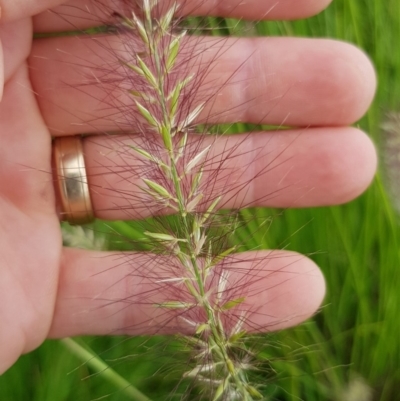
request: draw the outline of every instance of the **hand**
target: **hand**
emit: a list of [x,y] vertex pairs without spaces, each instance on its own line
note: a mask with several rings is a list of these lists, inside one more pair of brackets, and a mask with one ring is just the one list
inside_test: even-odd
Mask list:
[[[55,6],[63,1],[49,0],[1,0],[2,13],[1,34],[4,57],[4,91],[0,109],[0,303],[0,373],[11,366],[21,354],[37,348],[46,338],[90,334],[108,334],[125,327],[128,334],[138,334],[137,327],[148,318],[149,311],[135,306],[125,307],[123,302],[139,291],[138,278],[129,275],[136,256],[122,259],[117,255],[63,248],[51,174],[51,136],[119,130],[122,126],[109,118],[114,113],[109,104],[102,108],[98,88],[75,89],[77,81],[82,85],[83,75],[78,66],[80,59],[87,66],[106,61],[107,53],[99,57],[99,46],[95,42],[65,38],[32,40],[32,32],[70,29],[71,24],[87,25],[87,19],[80,13],[87,1],[75,0],[68,3],[76,15],[69,22],[59,20],[66,8]],[[375,90],[375,74],[367,58],[353,46],[328,40],[283,38],[248,38],[228,42],[209,78],[225,81],[237,70],[236,85],[226,85],[214,105],[213,114],[219,122],[242,121],[267,124],[282,124],[297,127],[286,132],[253,134],[246,147],[265,150],[253,163],[254,176],[272,162],[275,167],[252,181],[247,204],[283,207],[300,207],[330,205],[346,202],[359,195],[370,183],[376,168],[375,150],[367,136],[357,129],[346,127],[360,118],[368,108]],[[270,259],[261,282],[268,291],[268,304],[260,293],[253,301],[261,308],[269,309],[258,325],[278,330],[297,324],[314,313],[324,296],[324,280],[318,268],[307,258],[287,252],[279,252],[282,257]],[[130,183],[117,172],[119,155],[111,152],[107,156],[108,167],[104,165],[104,150],[112,147],[115,140],[103,136],[85,140],[85,156],[96,216],[106,219],[122,219],[140,215],[126,197],[111,196],[120,191],[130,191]],[[221,2],[192,0],[187,6],[204,14],[209,12],[209,2],[218,15],[259,19],[263,14],[268,19],[304,17],[318,12],[328,1],[315,2],[306,0],[249,2],[242,6],[240,1]],[[45,11],[49,7],[56,7],[58,15]],[[289,281],[286,275],[289,270],[293,275]],[[251,161],[243,159],[243,168]],[[208,56],[213,57],[211,45]]]

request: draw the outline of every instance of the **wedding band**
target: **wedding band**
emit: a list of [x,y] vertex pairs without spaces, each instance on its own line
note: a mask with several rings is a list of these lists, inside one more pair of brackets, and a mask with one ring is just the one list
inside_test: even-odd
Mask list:
[[56,195],[61,206],[61,219],[72,224],[84,224],[89,223],[94,220],[94,214],[89,189],[83,151],[82,141],[81,137],[73,136],[71,137],[61,137],[53,139],[53,168],[55,183]]

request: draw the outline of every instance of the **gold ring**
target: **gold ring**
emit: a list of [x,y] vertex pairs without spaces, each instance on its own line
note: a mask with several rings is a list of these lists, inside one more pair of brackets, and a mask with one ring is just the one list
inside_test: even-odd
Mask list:
[[53,140],[53,171],[55,182],[56,195],[61,206],[61,219],[72,224],[84,224],[89,223],[94,220],[94,214],[89,189],[86,171],[81,137],[73,136],[75,137],[60,137]]

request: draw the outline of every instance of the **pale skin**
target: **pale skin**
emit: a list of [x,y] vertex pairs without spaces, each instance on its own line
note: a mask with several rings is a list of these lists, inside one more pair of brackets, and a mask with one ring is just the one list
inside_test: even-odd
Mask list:
[[[117,270],[114,255],[63,248],[51,175],[51,135],[70,135],[89,131],[89,125],[76,125],[78,113],[93,116],[92,132],[114,128],[96,108],[98,101],[68,87],[64,84],[77,78],[68,63],[49,63],[48,60],[67,61],[70,54],[75,54],[75,60],[90,56],[75,39],[60,39],[56,42],[43,40],[32,44],[32,31],[49,31],[68,28],[47,11],[65,2],[61,0],[0,0],[2,13],[0,31],[3,55],[0,64],[3,94],[0,109],[0,372],[8,369],[21,355],[38,347],[45,339],[87,334],[106,335],[125,327],[133,327],[125,334],[136,334],[134,327],[148,317],[139,307],[124,308],[116,301],[102,308],[98,298],[113,300],[127,298],[131,291],[138,291],[134,277],[126,278],[131,266],[120,261]],[[229,75],[241,64],[239,81],[246,82],[246,87],[230,86],[215,105],[222,120],[229,122],[238,117],[244,121],[271,124],[284,123],[299,128],[271,136],[267,133],[254,134],[248,146],[258,147],[268,141],[268,150],[257,162],[256,170],[270,162],[271,152],[279,159],[282,148],[287,149],[277,167],[254,182],[247,203],[267,206],[290,207],[324,206],[348,202],[362,193],[372,180],[376,167],[376,152],[366,133],[348,126],[364,115],[372,100],[376,85],[373,67],[365,55],[352,45],[327,40],[283,38],[251,39],[237,40],[222,57],[214,74]],[[263,280],[267,294],[254,298],[255,307],[266,307],[264,320],[257,321],[258,326],[280,330],[299,323],[315,313],[323,299],[325,288],[323,276],[311,260],[300,255],[282,252],[280,257],[270,259]],[[291,19],[311,16],[323,10],[330,1],[300,0],[249,0],[243,8],[240,1],[196,1],[201,7],[191,7],[204,15],[212,8],[214,14],[252,19]],[[107,219],[125,219],[127,213],[111,209],[107,191],[96,191],[91,193],[97,216]],[[96,141],[87,140],[84,145],[89,174],[96,169],[100,149],[107,145],[107,139],[98,136]],[[101,173],[96,175],[95,188],[105,187]],[[294,275],[289,281],[282,277],[289,266]],[[247,108],[234,111],[238,97]],[[107,183],[113,180],[123,189],[123,184],[110,174]],[[275,197],[266,197],[266,182],[269,192],[278,191]],[[279,191],[283,179],[287,190]],[[69,3],[84,6],[83,1]],[[123,198],[117,206],[125,206]],[[133,208],[129,215],[136,216]],[[295,139],[295,146],[288,146]]]

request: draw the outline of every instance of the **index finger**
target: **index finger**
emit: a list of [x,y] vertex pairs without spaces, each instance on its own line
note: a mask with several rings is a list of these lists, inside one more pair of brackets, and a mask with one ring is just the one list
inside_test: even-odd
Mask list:
[[[282,19],[287,20],[305,18],[317,14],[328,6],[332,0],[249,0],[245,2],[241,0],[178,0],[181,15],[208,16],[213,16],[237,18],[242,18],[250,20],[267,20]],[[107,22],[107,16],[111,17],[114,12],[130,11],[135,6],[133,0],[71,0],[62,5],[35,17],[34,24],[35,32],[50,32],[67,30],[73,28],[82,29],[98,25],[100,21]],[[11,2],[16,0],[8,0]]]

